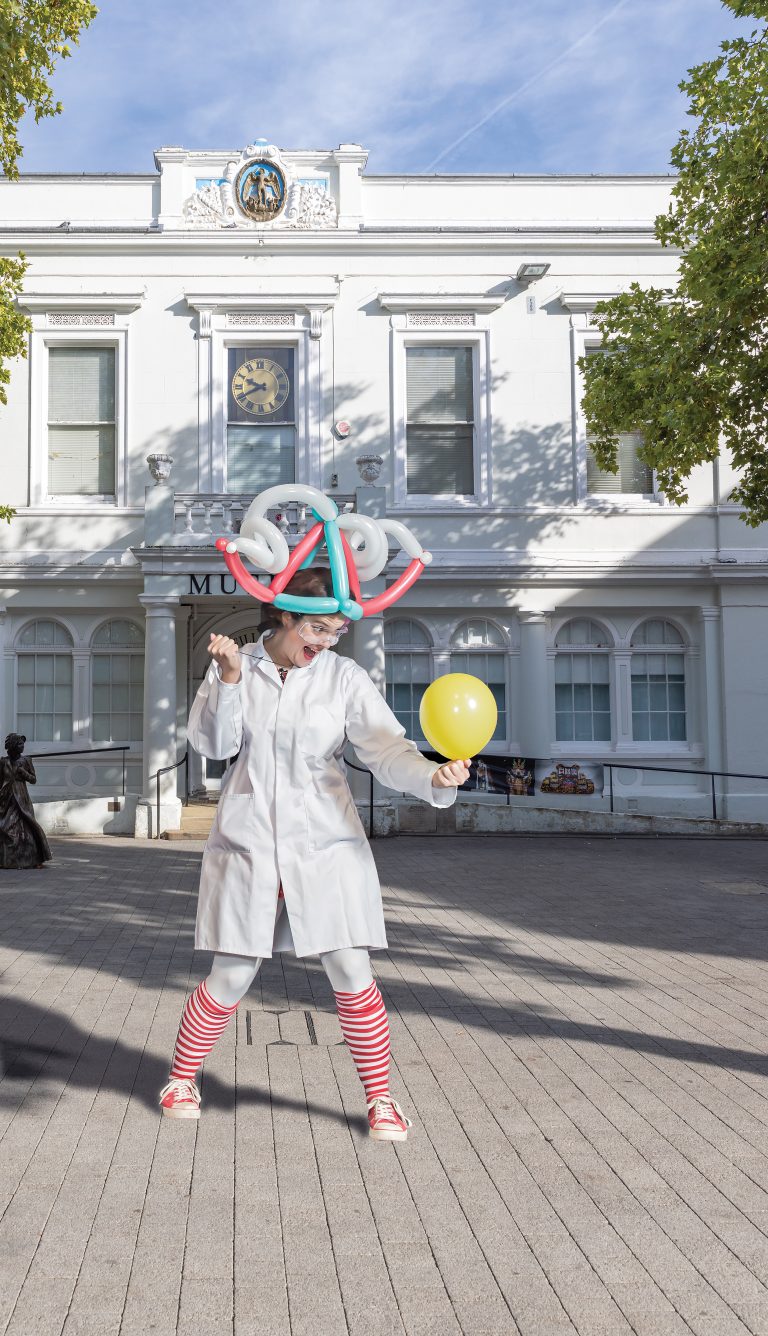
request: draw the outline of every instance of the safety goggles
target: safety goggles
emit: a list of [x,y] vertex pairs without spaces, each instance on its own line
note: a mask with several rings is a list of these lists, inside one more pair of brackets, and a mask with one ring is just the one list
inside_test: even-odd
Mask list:
[[348,629],[346,625],[334,631],[329,630],[320,623],[310,621],[300,623],[296,629],[299,636],[309,645],[323,645],[329,647],[335,646],[341,637],[347,633]]

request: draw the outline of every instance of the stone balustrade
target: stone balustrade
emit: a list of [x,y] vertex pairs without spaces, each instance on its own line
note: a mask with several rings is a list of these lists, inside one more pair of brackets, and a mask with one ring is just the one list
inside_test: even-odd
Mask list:
[[[240,526],[248,508],[254,498],[250,495],[214,494],[195,493],[191,494],[176,493],[174,500],[174,545],[210,545],[217,536],[239,532]],[[267,516],[281,531],[290,545],[299,540],[315,522],[312,513],[306,505],[298,502],[288,502],[285,506],[269,509]],[[346,495],[333,495],[340,512],[349,512],[355,509],[355,497]]]

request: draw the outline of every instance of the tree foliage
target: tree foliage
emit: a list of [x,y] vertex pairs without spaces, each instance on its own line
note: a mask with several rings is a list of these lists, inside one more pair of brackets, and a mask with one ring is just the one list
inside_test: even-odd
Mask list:
[[607,356],[580,359],[586,387],[583,405],[598,466],[616,472],[616,433],[642,430],[642,457],[656,472],[666,497],[680,505],[687,500],[687,481],[694,466],[715,459],[723,446],[729,450],[740,477],[732,498],[743,507],[742,516],[752,527],[768,519],[768,23],[768,0],[723,0],[736,15],[761,21],[749,35],[723,42],[718,56],[691,69],[680,87],[689,99],[688,114],[697,124],[682,131],[670,157],[677,174],[668,212],[657,217],[654,230],[661,245],[682,251],[679,280],[675,289],[643,288],[638,284],[595,307]]
[[[26,112],[32,113],[36,121],[61,113],[62,103],[55,101],[49,81],[57,62],[71,54],[70,43],[78,43],[80,32],[92,21],[97,11],[91,0],[0,0],[0,165],[6,178],[18,179],[18,162],[23,153],[19,138],[20,121]],[[26,268],[26,258],[21,254],[16,258],[0,257],[0,403],[5,404],[10,373],[7,364],[13,358],[26,356],[30,321],[16,308],[15,299],[21,289]],[[0,519],[11,520],[13,509],[0,505]]]

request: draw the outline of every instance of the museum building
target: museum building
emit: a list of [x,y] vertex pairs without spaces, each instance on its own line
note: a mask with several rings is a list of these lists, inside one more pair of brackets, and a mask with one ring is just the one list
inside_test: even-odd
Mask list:
[[[616,810],[708,815],[709,771],[768,772],[768,554],[764,529],[749,530],[729,499],[735,478],[727,457],[693,472],[687,505],[670,506],[638,454],[640,435],[620,436],[618,474],[596,468],[581,411],[580,357],[601,352],[594,305],[631,284],[673,284],[678,257],[655,242],[653,220],[669,203],[668,176],[369,175],[363,147],[288,152],[260,139],[232,152],[161,148],[148,174],[30,175],[0,184],[0,255],[25,254],[29,265],[19,305],[32,319],[28,356],[13,363],[7,405],[1,410],[3,501],[17,510],[0,546],[3,730],[22,732],[38,762],[37,808],[50,831],[155,831],[156,774],[185,756],[188,707],[205,672],[210,630],[254,640],[260,609],[232,580],[213,542],[236,531],[255,493],[293,481],[323,490],[343,510],[402,520],[434,556],[422,579],[389,611],[355,624],[343,647],[368,669],[411,736],[423,745],[417,710],[425,686],[439,674],[465,670],[489,683],[500,711],[489,755],[640,767],[614,771]],[[768,783],[730,781],[727,814],[762,821]],[[161,774],[160,828],[178,826],[182,768]],[[225,767],[192,754],[188,772],[193,791],[216,794]],[[270,514],[292,545],[307,528],[306,506],[290,502]],[[362,592],[381,592],[409,560],[394,545],[386,572]],[[376,806],[389,811],[399,798],[376,789]],[[539,795],[537,805],[557,806],[558,795]],[[608,799],[572,800],[597,809]]]

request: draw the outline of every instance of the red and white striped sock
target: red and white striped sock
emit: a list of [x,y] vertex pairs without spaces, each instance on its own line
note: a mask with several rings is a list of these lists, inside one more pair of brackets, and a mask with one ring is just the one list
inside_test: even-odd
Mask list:
[[227,1008],[216,1002],[202,981],[187,1000],[182,1016],[170,1072],[170,1079],[195,1079],[196,1073],[226,1027],[238,1004]]
[[387,1014],[382,996],[374,980],[369,987],[357,993],[335,992],[335,999],[341,1028],[363,1085],[368,1105],[375,1098],[389,1095],[390,1034]]

